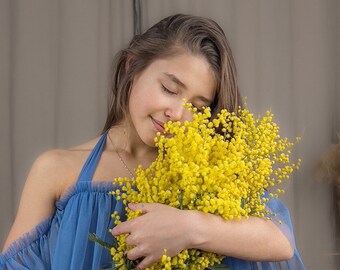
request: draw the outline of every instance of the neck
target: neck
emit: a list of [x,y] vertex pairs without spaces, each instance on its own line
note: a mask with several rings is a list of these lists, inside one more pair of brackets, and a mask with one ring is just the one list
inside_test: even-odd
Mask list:
[[121,123],[115,126],[110,128],[108,132],[108,138],[111,142],[107,142],[107,149],[110,150],[122,152],[130,156],[138,159],[146,156],[153,155],[157,155],[157,147],[151,147],[147,145],[141,140],[136,131],[134,127],[130,121],[122,121]]

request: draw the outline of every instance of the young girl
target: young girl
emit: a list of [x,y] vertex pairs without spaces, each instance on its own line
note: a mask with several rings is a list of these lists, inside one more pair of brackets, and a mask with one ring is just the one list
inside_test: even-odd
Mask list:
[[[191,114],[182,105],[183,98],[197,107],[210,106],[215,113],[223,108],[235,111],[239,103],[235,66],[232,54],[223,31],[215,22],[207,18],[185,15],[175,15],[164,19],[141,35],[135,36],[128,47],[118,55],[109,105],[109,113],[101,136],[79,146],[65,150],[52,150],[41,155],[35,162],[27,179],[16,218],[0,258],[0,269],[98,269],[110,267],[111,256],[108,251],[88,240],[89,232],[111,243],[113,238],[107,231],[115,226],[109,215],[116,210],[124,217],[124,206],[108,193],[112,188],[111,181],[117,177],[134,177],[134,169],[140,164],[147,168],[158,155],[153,141],[156,133],[164,131],[164,123],[170,120],[183,122],[192,118]],[[272,200],[267,207],[278,214],[284,225],[256,217],[238,221],[226,221],[219,217],[197,211],[181,210],[158,204],[128,204],[132,210],[143,209],[144,215],[115,227],[112,231],[113,235],[128,233],[127,243],[135,247],[126,253],[129,259],[139,260],[138,268],[143,269],[160,260],[165,247],[168,255],[172,256],[184,249],[194,248],[226,255],[224,262],[232,269],[304,269],[296,248],[288,211],[279,200]]]

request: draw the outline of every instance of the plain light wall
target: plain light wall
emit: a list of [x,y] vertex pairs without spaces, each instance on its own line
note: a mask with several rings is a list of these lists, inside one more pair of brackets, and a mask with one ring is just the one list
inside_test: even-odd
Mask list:
[[[264,0],[249,1],[229,0],[142,0],[142,29],[146,29],[161,18],[174,13],[189,13],[214,18],[223,28],[231,45],[238,70],[240,90],[247,99],[248,105],[254,112],[263,114],[268,108],[272,110],[284,136],[291,138],[302,135],[302,141],[296,147],[295,156],[303,159],[302,167],[286,185],[287,192],[282,198],[290,208],[295,230],[296,242],[307,269],[335,269],[334,257],[328,254],[334,252],[334,229],[331,207],[331,186],[318,178],[317,165],[322,155],[336,139],[336,133],[340,131],[339,59],[340,37],[339,31],[340,17],[340,5],[338,0]],[[106,99],[111,61],[116,52],[127,45],[133,34],[132,1],[120,0],[114,1],[66,0],[56,1],[34,0],[0,0],[0,229],[0,243],[3,243],[14,218],[25,179],[34,160],[41,152],[54,148],[65,148],[79,144],[98,135],[102,128],[106,117]]]

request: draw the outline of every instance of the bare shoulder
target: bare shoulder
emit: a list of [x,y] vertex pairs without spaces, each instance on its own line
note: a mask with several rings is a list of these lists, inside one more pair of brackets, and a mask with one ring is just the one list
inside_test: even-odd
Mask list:
[[27,178],[26,185],[35,186],[41,186],[45,187],[45,191],[53,195],[54,199],[57,199],[62,191],[62,185],[65,180],[72,174],[72,160],[73,158],[69,150],[57,149],[53,149],[40,154],[33,164],[31,169]]
[[78,146],[67,149],[53,149],[40,154],[33,164],[26,181],[23,192],[22,198],[27,198],[32,197],[32,194],[41,194],[41,197],[44,197],[46,203],[54,207],[55,201],[59,200],[62,195],[67,188],[76,183],[81,170],[88,156],[92,150],[97,140],[95,139]]
[[60,197],[66,188],[75,183],[82,167],[87,157],[97,141],[95,138],[94,140],[70,149],[55,149],[44,152],[34,162],[26,180],[22,194],[16,218],[7,239],[4,248],[5,249],[16,239],[33,228],[40,222],[53,214],[55,210],[55,203]]
[[38,156],[34,163],[27,179],[29,181],[39,182],[49,189],[49,187],[54,190],[55,198],[59,199],[64,190],[69,186],[73,184],[77,181],[80,172],[88,156],[98,140],[96,137],[95,139],[80,145],[67,149],[55,149],[47,151]]
[[6,250],[10,244],[24,234],[32,229],[43,220],[52,215],[55,210],[55,203],[59,196],[61,189],[61,184],[64,178],[67,173],[65,169],[65,157],[67,156],[63,150],[51,150],[40,155],[33,164],[25,183],[16,217],[10,232],[5,243],[3,250]]

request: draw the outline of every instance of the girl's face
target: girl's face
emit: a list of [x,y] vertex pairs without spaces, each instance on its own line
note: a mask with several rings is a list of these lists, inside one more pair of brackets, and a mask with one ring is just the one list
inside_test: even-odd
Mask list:
[[216,84],[214,74],[207,61],[202,56],[194,56],[190,54],[182,54],[170,58],[154,60],[145,70],[135,77],[132,87],[129,103],[129,115],[132,123],[135,128],[138,135],[143,142],[149,146],[154,147],[154,139],[157,132],[163,132],[165,123],[170,120],[183,122],[192,120],[192,115],[183,105],[182,99],[184,98],[198,108],[212,104],[215,94]]

